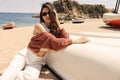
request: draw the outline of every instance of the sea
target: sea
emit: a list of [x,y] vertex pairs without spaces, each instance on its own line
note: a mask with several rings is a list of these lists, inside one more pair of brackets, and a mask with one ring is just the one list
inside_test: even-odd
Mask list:
[[31,17],[37,13],[8,13],[0,12],[0,29],[1,29],[3,24],[6,24],[10,22],[11,21],[13,21],[15,23],[16,27],[21,27],[30,26],[34,26],[38,21],[39,23],[39,18],[33,18]]

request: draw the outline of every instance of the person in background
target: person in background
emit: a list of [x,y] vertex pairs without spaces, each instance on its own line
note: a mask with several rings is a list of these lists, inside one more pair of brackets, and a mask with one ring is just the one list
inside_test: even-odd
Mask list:
[[33,35],[28,45],[28,47],[22,50],[17,54],[15,56],[8,67],[5,71],[0,78],[0,80],[38,80],[40,74],[41,66],[45,64],[44,59],[45,54],[50,50],[54,50],[57,51],[62,49],[72,44],[80,43],[84,43],[88,42],[88,39],[86,37],[82,37],[78,39],[71,39],[69,38],[69,34],[66,32],[64,28],[60,28],[59,23],[57,17],[56,11],[54,7],[50,2],[47,2],[43,4],[40,12],[40,22],[38,23],[36,23],[33,33]]

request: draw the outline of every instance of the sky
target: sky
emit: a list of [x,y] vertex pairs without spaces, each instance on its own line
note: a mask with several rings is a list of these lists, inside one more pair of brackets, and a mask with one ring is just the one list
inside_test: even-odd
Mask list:
[[[41,5],[45,2],[52,2],[57,0],[0,0],[0,12],[28,12],[29,13],[30,12],[35,13],[39,13]],[[101,4],[105,5],[106,8],[112,8],[113,9],[115,7],[116,3],[117,0],[74,0],[80,3],[81,4]]]

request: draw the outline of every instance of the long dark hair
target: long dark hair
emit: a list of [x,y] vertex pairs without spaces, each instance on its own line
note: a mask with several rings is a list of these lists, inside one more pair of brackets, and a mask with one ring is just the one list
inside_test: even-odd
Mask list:
[[60,37],[58,35],[60,30],[59,23],[58,25],[57,17],[56,13],[55,8],[52,4],[53,3],[47,2],[43,4],[40,12],[40,22],[44,22],[43,17],[42,19],[42,14],[43,8],[48,8],[48,9],[50,13],[49,17],[50,15],[50,20],[51,20],[50,24],[48,28],[50,29],[50,33],[51,33],[56,37]]

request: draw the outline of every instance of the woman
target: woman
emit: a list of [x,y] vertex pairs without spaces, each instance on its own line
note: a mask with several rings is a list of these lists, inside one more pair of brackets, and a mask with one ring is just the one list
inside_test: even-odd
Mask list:
[[[31,41],[28,46],[32,51],[38,54],[39,51],[39,49],[41,53],[41,49],[40,49],[42,46],[42,50],[44,48],[48,48],[53,50],[57,50],[56,51],[66,47],[67,46],[71,44],[79,43],[83,43],[88,41],[88,39],[84,37],[82,37],[79,39],[69,39],[69,34],[63,29],[64,28],[60,29],[59,24],[57,18],[56,12],[54,6],[50,3],[48,2],[44,4],[43,5],[40,12],[40,23],[37,23],[36,25],[33,33],[35,33],[33,34],[37,36],[33,37],[32,37]],[[41,42],[42,44],[39,43]],[[38,38],[39,36],[39,40]],[[41,38],[42,36],[42,40]],[[47,45],[48,44],[50,45]],[[57,45],[58,44],[60,45]]]
[[33,36],[31,39],[29,45],[28,43],[28,47],[19,52],[13,59],[10,64],[6,70],[2,75],[0,80],[37,80],[39,76],[41,68],[41,66],[45,64],[44,59],[43,61],[44,56],[47,52],[48,50],[52,50],[51,49],[56,51],[64,48],[71,44],[78,43],[83,43],[88,41],[89,40],[84,37],[83,37],[79,39],[74,39],[76,40],[69,39],[69,35],[68,34],[65,30],[60,28],[58,22],[55,9],[53,5],[50,3],[48,2],[43,4],[40,13],[40,22],[36,24],[34,29]]

